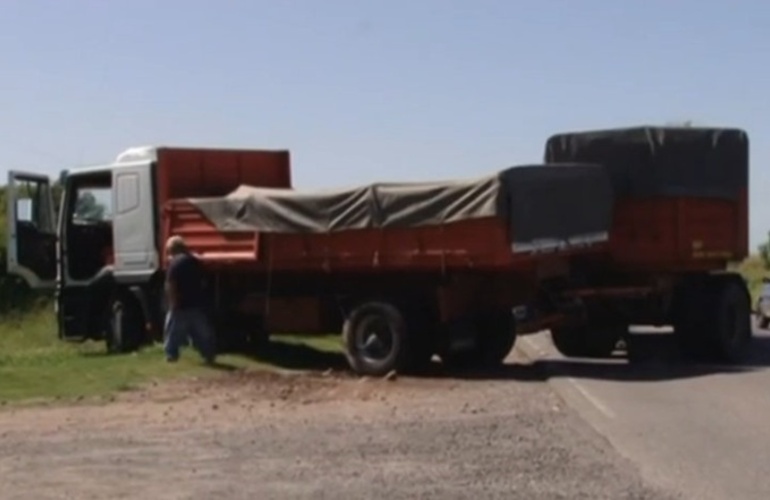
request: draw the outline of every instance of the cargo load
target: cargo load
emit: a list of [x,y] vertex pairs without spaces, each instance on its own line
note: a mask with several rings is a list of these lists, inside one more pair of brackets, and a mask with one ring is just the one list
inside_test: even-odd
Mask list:
[[725,262],[739,260],[748,255],[748,136],[743,130],[728,128],[659,127],[640,126],[618,129],[587,131],[554,134],[546,140],[544,157],[549,162],[590,162],[603,165],[611,178],[616,200],[610,243],[614,265],[628,271],[671,270],[677,269],[704,270],[723,266]]
[[605,165],[608,169],[617,195],[621,197],[678,196],[713,197],[736,199],[748,186],[748,136],[743,130],[725,128],[658,127],[647,126],[621,129],[554,134],[546,141],[545,162],[587,162]]
[[344,189],[310,190],[276,189],[242,185],[224,197],[208,198],[195,198],[188,200],[221,232],[300,233],[333,233],[342,231],[436,226],[487,218],[500,218],[506,222],[514,251],[606,240],[611,218],[613,196],[608,177],[601,167],[594,165],[547,166],[530,165],[514,167],[473,179],[404,183],[376,183]]

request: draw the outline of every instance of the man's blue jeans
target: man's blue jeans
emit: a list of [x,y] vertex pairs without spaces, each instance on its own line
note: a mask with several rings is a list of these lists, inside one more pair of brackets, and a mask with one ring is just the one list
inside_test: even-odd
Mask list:
[[164,351],[168,360],[178,360],[180,347],[191,341],[193,346],[207,362],[213,362],[215,357],[215,339],[214,332],[205,313],[198,309],[171,310],[166,314],[165,329],[165,338]]

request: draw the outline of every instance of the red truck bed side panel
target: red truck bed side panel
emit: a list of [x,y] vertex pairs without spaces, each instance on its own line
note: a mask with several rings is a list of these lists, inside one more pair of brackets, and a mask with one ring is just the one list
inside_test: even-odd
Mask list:
[[744,214],[744,204],[730,200],[686,197],[640,200],[619,200],[616,206],[611,237],[611,251],[614,261],[623,267],[634,268],[640,267],[661,270],[688,270],[711,269],[724,261],[744,258],[747,253],[746,233],[747,229],[747,219]]
[[589,161],[605,165],[612,178],[616,199],[611,236],[611,254],[614,263],[625,271],[706,271],[723,268],[727,262],[741,260],[748,255],[748,218],[749,140],[745,130],[727,128],[664,127],[643,126],[623,129],[598,130],[556,134],[546,141],[545,159],[554,162]]
[[548,254],[516,253],[511,251],[509,230],[504,221],[498,218],[483,218],[436,226],[341,231],[333,233],[275,234],[248,232],[221,232],[190,203],[184,200],[172,200],[166,207],[164,221],[166,234],[177,234],[183,236],[194,251],[200,254],[209,265],[235,267],[253,271],[295,271],[338,272],[353,271],[374,272],[390,270],[439,272],[444,269],[467,269],[513,271],[529,271],[543,263],[564,258],[568,255],[606,251],[606,245],[601,244]]

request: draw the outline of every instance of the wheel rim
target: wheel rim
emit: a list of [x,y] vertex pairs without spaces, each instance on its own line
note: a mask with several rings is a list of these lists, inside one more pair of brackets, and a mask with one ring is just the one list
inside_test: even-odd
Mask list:
[[356,337],[356,347],[362,358],[369,362],[379,363],[389,358],[392,353],[395,346],[395,336],[391,327],[386,319],[379,317],[372,317],[363,321]]

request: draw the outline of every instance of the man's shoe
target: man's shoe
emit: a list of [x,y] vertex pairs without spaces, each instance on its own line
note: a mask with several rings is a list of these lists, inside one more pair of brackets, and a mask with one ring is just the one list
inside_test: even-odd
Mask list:
[[166,361],[169,363],[175,363],[177,362],[179,358],[177,357],[166,357]]

